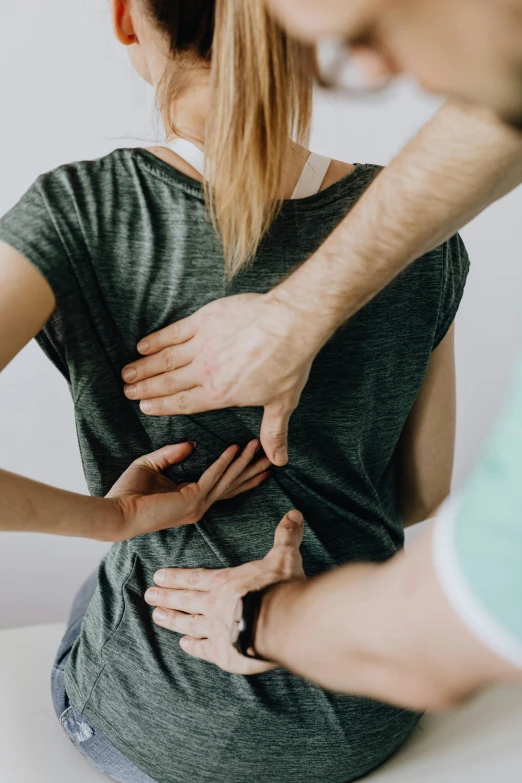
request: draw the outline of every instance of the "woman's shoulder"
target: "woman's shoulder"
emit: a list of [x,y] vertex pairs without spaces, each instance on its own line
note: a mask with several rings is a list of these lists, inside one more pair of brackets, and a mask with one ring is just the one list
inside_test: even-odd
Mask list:
[[101,157],[90,159],[85,159],[64,163],[40,175],[36,181],[39,187],[43,190],[64,187],[69,188],[69,195],[73,195],[77,192],[76,188],[84,184],[90,188],[95,187],[97,182],[102,183],[107,177],[111,178],[116,174],[132,167],[132,149],[119,148]]
[[321,192],[338,185],[346,184],[349,187],[357,185],[360,189],[362,193],[383,167],[375,164],[361,163],[354,163],[332,159],[321,187]]
[[325,190],[332,185],[337,182],[352,174],[356,168],[355,164],[333,159],[332,160],[322,184],[321,190]]

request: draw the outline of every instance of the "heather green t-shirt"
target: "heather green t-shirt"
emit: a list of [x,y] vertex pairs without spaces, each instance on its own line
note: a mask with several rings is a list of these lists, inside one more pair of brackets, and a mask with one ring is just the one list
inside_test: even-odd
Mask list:
[[[404,425],[424,378],[432,351],[444,337],[457,311],[468,270],[467,255],[457,236],[413,265],[335,334],[319,354],[290,426],[290,462],[258,490],[212,507],[199,524],[141,536],[114,546],[99,567],[98,586],[66,670],[67,691],[74,706],[140,768],[161,783],[346,783],[378,765],[404,741],[419,719],[416,714],[371,700],[329,694],[281,669],[253,677],[235,676],[186,655],[179,647],[179,637],[154,625],[143,595],[159,566],[223,568],[263,557],[272,545],[275,526],[290,508],[300,508],[306,521],[302,550],[306,574],[313,575],[349,561],[386,561],[404,544],[396,488],[396,448]],[[243,444],[259,433],[262,410],[254,408],[232,409],[193,416],[150,418],[123,395],[122,366],[136,358],[137,340],[218,298],[244,292],[266,292],[319,247],[372,181],[379,168],[358,164],[353,173],[315,196],[285,203],[251,266],[227,283],[222,250],[207,215],[201,186],[144,150],[121,149],[99,160],[67,165],[42,176],[0,223],[0,238],[24,254],[45,275],[57,297],[57,311],[36,339],[68,381],[74,404],[79,444],[90,492],[101,497],[135,458],[169,443],[195,439],[198,447],[186,461],[167,472],[176,481],[196,480],[230,443]]]

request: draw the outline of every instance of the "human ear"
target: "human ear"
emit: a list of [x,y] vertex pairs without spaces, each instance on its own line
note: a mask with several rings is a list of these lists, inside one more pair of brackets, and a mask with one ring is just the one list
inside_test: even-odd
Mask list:
[[116,37],[121,44],[128,46],[133,45],[138,41],[133,22],[130,7],[130,0],[111,0],[111,14],[113,27]]

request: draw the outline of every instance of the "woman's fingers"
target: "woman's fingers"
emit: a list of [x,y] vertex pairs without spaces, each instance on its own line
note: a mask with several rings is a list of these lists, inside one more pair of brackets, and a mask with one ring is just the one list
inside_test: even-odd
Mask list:
[[235,489],[244,483],[251,479],[267,472],[271,467],[271,462],[267,457],[263,457],[256,461],[251,461],[244,470],[232,484],[229,490],[230,491]]
[[200,479],[196,484],[204,499],[207,499],[211,492],[218,483],[229,467],[233,462],[239,451],[240,446],[234,445],[227,448],[223,453],[202,475]]
[[135,466],[147,468],[159,473],[165,470],[171,465],[181,462],[191,454],[195,446],[195,442],[184,442],[184,443],[169,445],[158,450],[142,456],[135,460],[133,464]]
[[212,488],[207,497],[208,502],[212,503],[219,499],[234,486],[241,475],[247,468],[254,458],[259,446],[259,441],[255,439],[247,444],[239,456],[235,460],[226,470]]
[[166,609],[171,609],[190,614],[205,614],[207,592],[184,589],[171,589],[152,587],[145,592],[145,599],[148,604]]
[[190,636],[191,638],[203,639],[208,637],[209,627],[207,619],[202,615],[198,614],[194,615],[167,609],[160,608],[154,610],[152,616],[155,624],[174,632]]
[[250,479],[240,483],[221,496],[220,500],[228,500],[240,494],[253,490],[260,485],[270,477],[270,471],[264,471]]

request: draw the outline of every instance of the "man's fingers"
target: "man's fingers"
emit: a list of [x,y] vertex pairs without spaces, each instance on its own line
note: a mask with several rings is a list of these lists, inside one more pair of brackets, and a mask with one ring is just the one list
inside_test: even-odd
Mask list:
[[183,589],[173,589],[153,587],[147,590],[145,594],[145,600],[150,605],[167,609],[171,609],[190,614],[204,614],[205,612],[207,593],[202,591]]
[[166,470],[169,466],[182,461],[190,455],[196,445],[192,442],[184,442],[186,443],[175,444],[166,446],[154,452],[143,455],[135,460],[133,464],[137,466],[145,467],[158,473]]
[[165,396],[143,401],[139,404],[143,413],[153,416],[178,415],[190,415],[219,408],[219,404],[209,399],[207,391],[201,387],[195,387],[171,396]]
[[135,383],[125,385],[124,389],[124,393],[127,398],[133,400],[144,400],[165,397],[165,396],[178,394],[194,387],[194,369],[192,365],[191,364],[171,372],[165,372]]
[[199,639],[208,638],[209,626],[207,619],[203,616],[198,614],[194,615],[168,609],[159,608],[154,610],[152,616],[155,624],[174,632],[190,636]]
[[215,570],[209,569],[193,569],[171,568],[165,568],[158,571],[154,574],[154,582],[161,587],[170,588],[209,591],[211,587],[214,577],[227,569],[219,569]]
[[304,529],[303,516],[298,510],[292,510],[285,515],[277,527],[274,538],[274,547],[291,547],[298,550],[302,542]]
[[196,334],[198,323],[198,312],[186,318],[176,322],[144,338],[138,343],[137,348],[138,352],[144,355],[148,355],[156,353],[166,347],[183,343],[191,339]]
[[268,671],[275,668],[274,664],[255,660],[244,657],[238,653],[234,652],[231,660],[227,664],[220,660],[211,639],[199,639],[186,636],[180,640],[180,647],[191,656],[217,665],[225,671],[229,671],[233,673],[248,675],[257,674]]
[[266,405],[261,426],[260,437],[261,443],[266,455],[275,466],[284,466],[288,461],[288,430],[289,422],[292,412],[292,408],[283,408],[279,402],[278,404]]
[[214,662],[213,652],[211,642],[207,639],[197,639],[187,636],[180,639],[180,646],[184,651],[193,657],[212,663]]
[[195,349],[192,341],[175,346],[168,346],[159,352],[133,362],[125,366],[122,371],[122,378],[128,383],[135,383],[141,380],[165,373],[188,365],[193,359],[195,355]]

